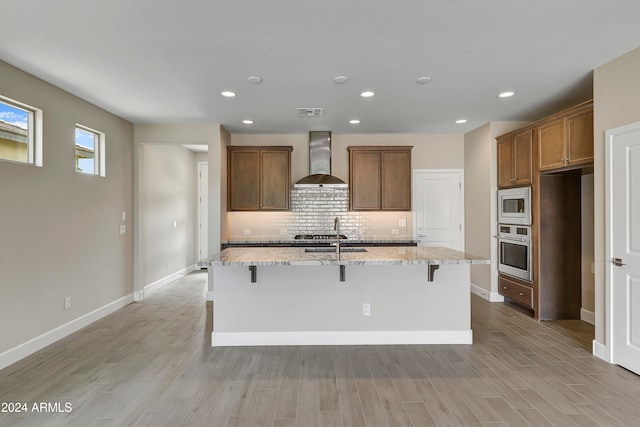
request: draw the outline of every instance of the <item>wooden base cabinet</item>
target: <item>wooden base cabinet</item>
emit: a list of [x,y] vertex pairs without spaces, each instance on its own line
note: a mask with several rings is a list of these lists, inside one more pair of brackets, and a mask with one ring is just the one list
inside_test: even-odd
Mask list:
[[289,210],[289,197],[291,184],[290,161],[292,146],[253,147],[243,146],[229,146],[227,151],[228,185],[228,211]]
[[498,280],[499,288],[498,290],[501,295],[530,309],[534,309],[534,295],[533,284],[526,284],[523,282],[505,275],[500,275]]
[[349,185],[351,194],[350,201],[350,210],[411,210],[411,146],[352,146],[348,148],[350,159]]

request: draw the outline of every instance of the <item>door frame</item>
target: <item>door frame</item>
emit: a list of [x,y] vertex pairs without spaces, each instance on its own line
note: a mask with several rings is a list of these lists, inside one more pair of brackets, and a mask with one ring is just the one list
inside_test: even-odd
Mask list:
[[[208,170],[208,161],[197,161],[196,173],[197,175],[197,185],[196,208],[196,246],[196,258],[200,259],[200,251],[203,245],[200,226],[203,222],[208,224],[208,215],[204,218],[201,217],[201,202],[199,199],[202,192],[202,184],[203,184],[201,175],[200,175],[202,166],[207,165]],[[207,195],[207,214],[209,205],[208,204],[208,192]],[[208,187],[208,171],[207,173],[207,189]],[[207,241],[207,248],[209,251],[208,244],[208,238]],[[208,226],[207,228],[207,234],[208,232]],[[209,256],[206,253],[205,256]]]
[[613,283],[613,267],[610,261],[613,256],[613,214],[612,187],[613,181],[612,177],[614,169],[613,160],[613,148],[615,137],[623,135],[632,132],[640,131],[640,122],[635,122],[630,124],[606,130],[605,135],[605,222],[605,306],[606,313],[605,316],[606,325],[605,352],[605,360],[611,363],[615,363],[615,349],[613,343],[614,330]]
[[412,205],[413,239],[418,241],[417,230],[417,217],[416,212],[417,208],[416,204],[417,200],[417,181],[416,176],[420,173],[458,173],[460,177],[461,192],[460,193],[461,200],[460,201],[460,215],[461,227],[460,231],[461,235],[461,250],[464,251],[466,246],[465,241],[466,236],[465,221],[465,206],[464,202],[465,198],[464,192],[465,188],[464,173],[464,169],[412,169]]

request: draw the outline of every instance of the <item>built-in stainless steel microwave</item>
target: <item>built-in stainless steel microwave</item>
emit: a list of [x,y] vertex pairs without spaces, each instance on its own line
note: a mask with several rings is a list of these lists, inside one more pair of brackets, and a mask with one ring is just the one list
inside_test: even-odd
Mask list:
[[516,188],[498,190],[498,224],[531,225],[531,187],[522,187]]

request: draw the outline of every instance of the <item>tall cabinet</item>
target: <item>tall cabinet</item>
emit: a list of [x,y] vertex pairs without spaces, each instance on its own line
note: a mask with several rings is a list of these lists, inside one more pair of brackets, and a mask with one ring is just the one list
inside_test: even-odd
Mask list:
[[529,282],[499,273],[499,292],[507,299],[531,310],[534,317],[539,320],[562,319],[579,319],[582,302],[581,179],[584,174],[593,173],[593,102],[588,101],[497,138],[498,150],[498,188],[531,185],[532,207],[533,264],[532,268],[533,280]]

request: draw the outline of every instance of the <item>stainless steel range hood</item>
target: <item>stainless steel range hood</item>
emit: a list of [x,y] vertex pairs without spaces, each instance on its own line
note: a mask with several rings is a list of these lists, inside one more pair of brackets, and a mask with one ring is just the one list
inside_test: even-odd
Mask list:
[[309,163],[310,175],[303,178],[294,184],[294,188],[347,188],[348,186],[343,180],[331,175],[331,131],[311,131],[309,134]]

